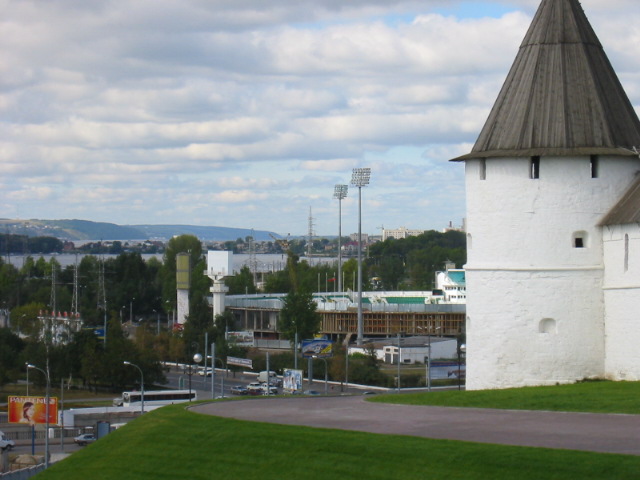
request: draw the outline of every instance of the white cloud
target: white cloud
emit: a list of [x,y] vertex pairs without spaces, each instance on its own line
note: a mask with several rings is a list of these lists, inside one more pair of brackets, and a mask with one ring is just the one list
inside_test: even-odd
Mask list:
[[[372,183],[366,192],[365,227],[371,234],[380,225],[439,229],[451,219],[457,224],[464,215],[464,194],[461,165],[446,161],[470,150],[513,60],[539,0],[503,0],[486,4],[445,0],[308,0],[265,2],[261,0],[173,0],[17,1],[4,0],[0,28],[3,55],[0,59],[0,173],[3,210],[31,218],[73,217],[121,223],[208,223],[298,233],[306,232],[309,207],[313,208],[318,233],[335,233],[335,203],[331,197],[335,183],[348,183],[354,166],[372,166]],[[583,0],[583,5],[633,101],[640,102],[640,79],[635,65],[640,43],[640,13],[632,0]],[[356,204],[352,195],[344,203],[345,229],[353,222]]]

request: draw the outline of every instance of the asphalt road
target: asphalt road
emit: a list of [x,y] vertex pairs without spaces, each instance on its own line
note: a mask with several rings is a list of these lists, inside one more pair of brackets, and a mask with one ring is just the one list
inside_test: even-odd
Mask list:
[[361,431],[374,433],[407,435],[438,439],[447,439],[497,444],[579,450],[598,452],[640,455],[640,415],[597,414],[458,408],[397,405],[367,402],[364,396],[343,396],[339,397],[301,397],[264,399],[249,399],[245,401],[223,402],[214,402],[191,407],[194,411],[205,414],[262,422]]

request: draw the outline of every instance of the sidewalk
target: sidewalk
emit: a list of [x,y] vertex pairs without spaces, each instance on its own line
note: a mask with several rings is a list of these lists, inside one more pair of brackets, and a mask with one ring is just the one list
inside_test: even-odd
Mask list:
[[192,407],[193,411],[205,414],[262,422],[361,431],[373,433],[407,435],[438,439],[445,439],[533,447],[540,447],[635,455],[640,455],[640,415],[597,414],[440,407],[399,405],[367,402],[363,396],[346,396],[342,397],[298,397],[210,403]]

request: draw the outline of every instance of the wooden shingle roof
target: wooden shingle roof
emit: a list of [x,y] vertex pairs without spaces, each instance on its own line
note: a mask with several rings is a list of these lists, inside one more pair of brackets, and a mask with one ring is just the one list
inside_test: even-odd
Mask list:
[[460,161],[474,158],[545,155],[635,155],[630,149],[634,146],[640,146],[640,122],[578,0],[543,0],[521,45],[517,56],[485,125],[470,154],[454,159]]
[[628,189],[622,196],[618,203],[611,209],[599,223],[600,226],[619,225],[640,223],[640,175],[638,175],[635,180]]

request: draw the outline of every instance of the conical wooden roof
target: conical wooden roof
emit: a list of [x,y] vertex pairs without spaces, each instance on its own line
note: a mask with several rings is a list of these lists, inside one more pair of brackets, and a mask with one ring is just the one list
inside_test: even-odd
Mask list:
[[640,146],[640,122],[578,0],[543,0],[521,45],[517,56],[485,125],[470,154],[458,158],[453,161],[487,157],[550,155],[635,155],[629,150],[634,146]]

